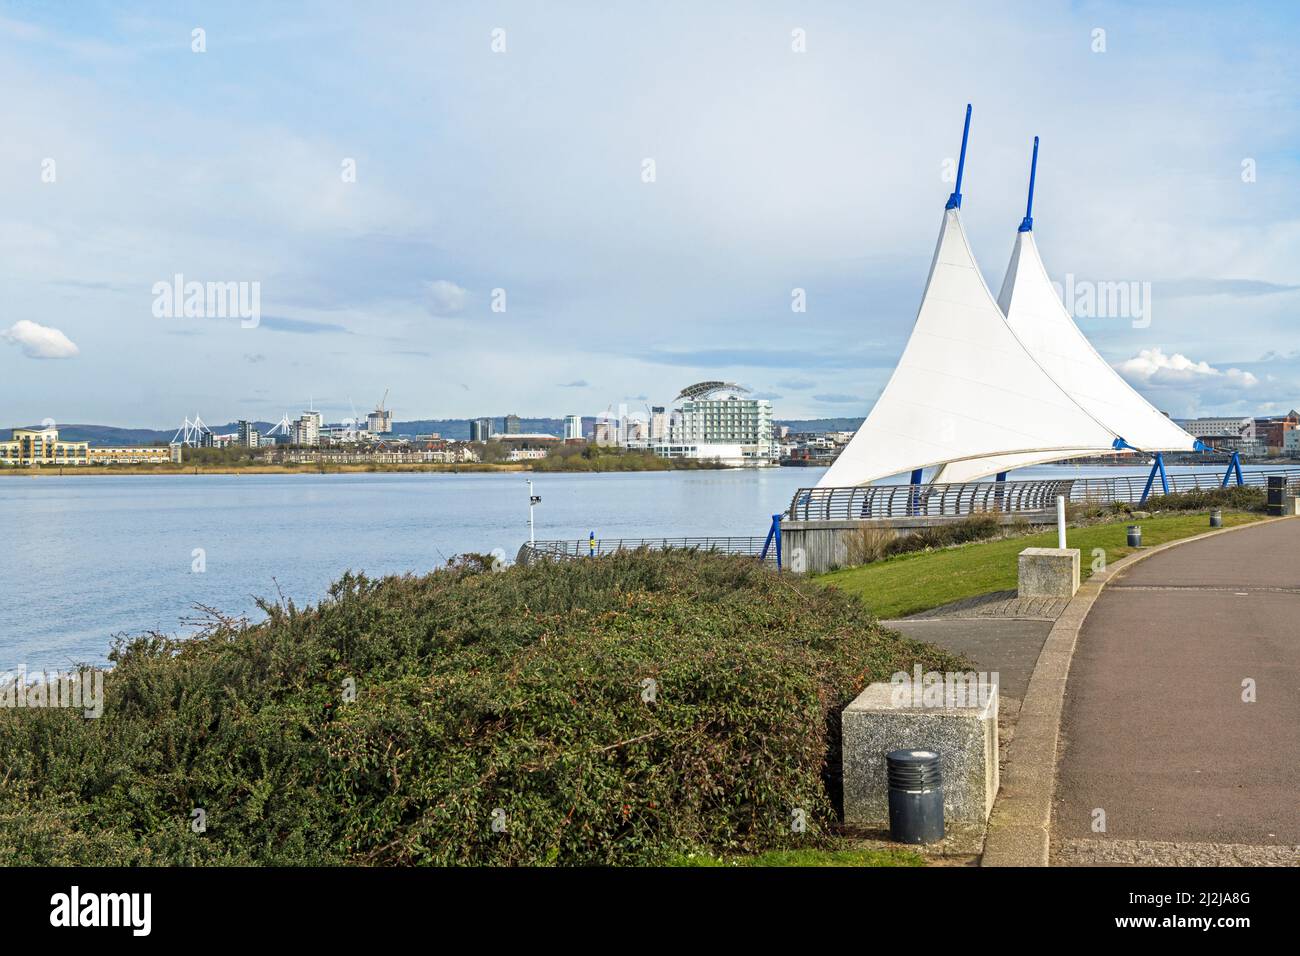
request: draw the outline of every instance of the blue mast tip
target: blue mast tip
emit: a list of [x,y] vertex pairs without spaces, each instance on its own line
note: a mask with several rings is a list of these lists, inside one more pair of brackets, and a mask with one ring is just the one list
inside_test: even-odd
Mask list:
[[961,189],[968,139],[971,115],[971,104],[967,103],[960,156],[955,187],[946,204],[946,209],[960,209],[962,200]]
[[1039,143],[1039,138],[1035,135],[1034,142],[1027,205],[1026,212],[1018,231],[1023,233],[1032,231],[1033,222],[1032,217],[1032,207],[1035,182]]

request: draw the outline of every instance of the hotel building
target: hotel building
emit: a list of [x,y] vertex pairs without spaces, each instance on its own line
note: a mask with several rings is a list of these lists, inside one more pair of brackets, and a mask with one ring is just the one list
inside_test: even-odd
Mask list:
[[59,439],[57,428],[52,426],[36,429],[14,429],[10,441],[0,441],[0,462],[8,465],[23,466],[129,464],[180,461],[180,446],[140,446],[122,447],[116,446],[92,447],[86,441],[64,441]]

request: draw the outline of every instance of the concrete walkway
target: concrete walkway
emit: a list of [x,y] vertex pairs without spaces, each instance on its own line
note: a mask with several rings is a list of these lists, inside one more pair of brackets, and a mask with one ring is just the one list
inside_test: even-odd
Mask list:
[[[1192,542],[1155,555],[1124,571],[1100,593],[1080,632],[1066,688],[1053,819],[1052,858],[1056,863],[1300,863],[1300,520],[1274,522]],[[1243,681],[1254,680],[1256,703],[1243,702]],[[1098,809],[1105,813],[1105,832],[1095,830]]]

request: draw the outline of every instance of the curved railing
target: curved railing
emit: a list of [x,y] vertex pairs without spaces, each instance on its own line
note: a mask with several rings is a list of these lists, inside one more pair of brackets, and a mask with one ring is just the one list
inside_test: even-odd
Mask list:
[[[922,485],[894,484],[846,487],[802,488],[795,493],[784,516],[786,520],[828,520],[958,516],[982,512],[1034,514],[1053,510],[1057,496],[1066,496],[1067,501],[1106,504],[1116,502],[1140,503],[1147,486],[1149,475],[1128,475],[1098,478],[987,481]],[[1170,493],[1222,487],[1223,477],[1217,474],[1169,474],[1167,478]],[[1300,470],[1243,471],[1243,485],[1265,487],[1269,476],[1282,476],[1289,487],[1300,488]],[[1163,493],[1158,478],[1149,490],[1152,495]]]

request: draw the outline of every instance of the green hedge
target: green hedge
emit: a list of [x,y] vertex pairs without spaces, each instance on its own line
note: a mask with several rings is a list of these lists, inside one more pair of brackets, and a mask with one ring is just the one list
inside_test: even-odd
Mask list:
[[[105,714],[96,721],[65,711],[0,711],[0,862],[11,864],[253,863],[258,864],[632,864],[659,862],[693,850],[730,853],[813,845],[837,820],[839,711],[866,683],[912,667],[954,669],[963,663],[933,649],[880,631],[860,601],[737,558],[711,554],[639,553],[490,572],[475,558],[423,577],[343,577],[318,608],[271,607],[263,624],[218,623],[203,637],[182,641],[153,636],[119,643],[105,689]],[[191,832],[192,809],[206,811],[206,833]],[[796,810],[805,812],[807,831],[791,830]]]
[[1202,489],[1191,489],[1167,495],[1153,494],[1142,504],[1117,505],[1116,510],[1130,513],[1136,509],[1153,513],[1164,512],[1198,511],[1215,508],[1264,513],[1267,509],[1267,494],[1264,488],[1256,486],[1231,486],[1224,488]]

